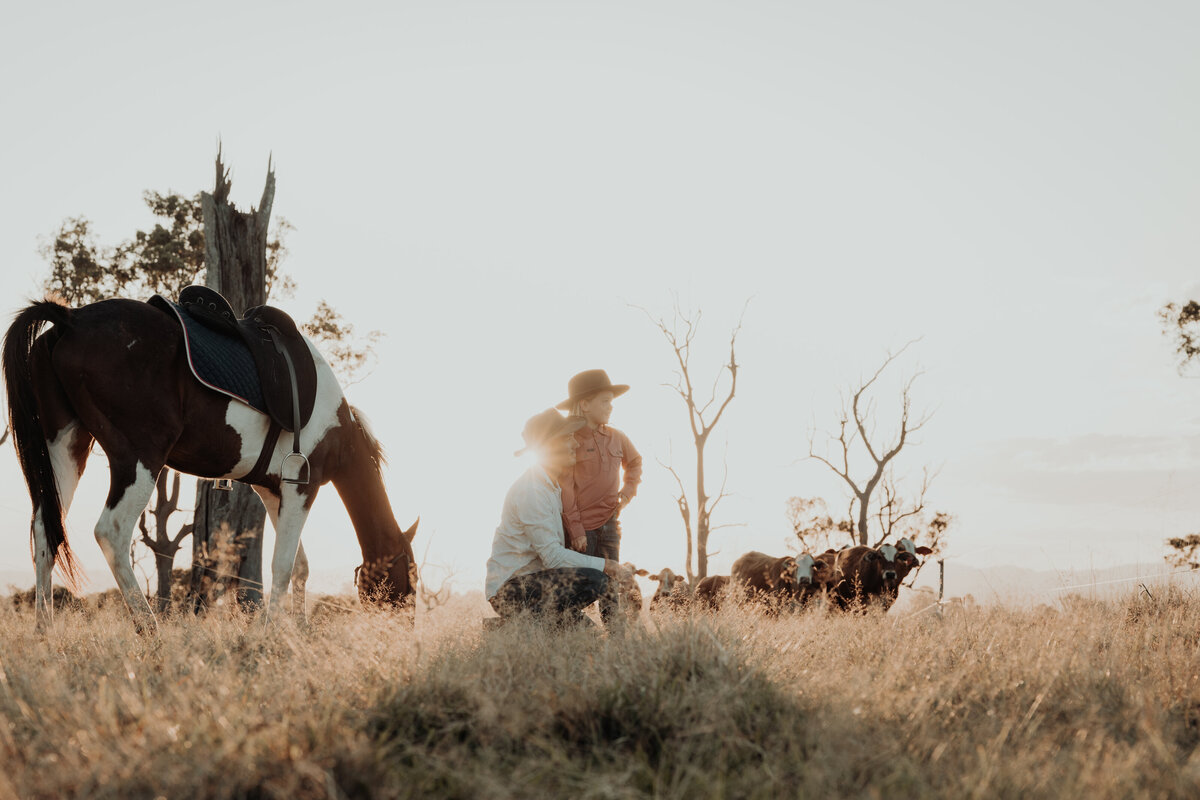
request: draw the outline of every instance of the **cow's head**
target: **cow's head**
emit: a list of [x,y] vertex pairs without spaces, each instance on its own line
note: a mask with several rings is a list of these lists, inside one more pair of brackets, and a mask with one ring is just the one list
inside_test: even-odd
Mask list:
[[806,553],[793,560],[796,564],[795,582],[799,586],[811,586],[816,580],[816,573],[818,569],[818,563],[811,554]]
[[[896,560],[898,551],[894,545],[883,545],[866,551],[863,556],[863,564],[866,569],[875,573],[885,590],[895,592],[899,586],[901,577]],[[903,572],[907,574],[908,569]]]
[[926,546],[916,546],[909,538],[903,538],[897,543],[895,559],[899,580],[903,580],[914,568],[919,567],[921,563],[918,556],[932,554],[932,549]]
[[812,578],[814,586],[835,586],[842,578],[841,570],[837,567],[835,558],[826,553],[823,557],[814,558],[812,569]]
[[768,585],[773,589],[780,584],[793,586],[797,585],[798,572],[798,567],[796,559],[790,556],[785,556],[777,560],[778,568],[778,577],[772,579],[776,570],[768,569]]
[[686,585],[686,578],[673,572],[670,568],[665,568],[659,572],[661,573],[648,575],[649,579],[659,584],[656,594],[669,595],[678,588],[684,588]]
[[806,598],[825,589],[836,587],[842,578],[841,570],[836,565],[835,550],[833,554],[827,553],[814,557],[809,554],[805,554],[797,558],[798,572],[797,585],[794,590],[798,597]]
[[634,576],[645,576],[649,574],[647,570],[637,568],[633,563],[623,562],[621,566],[626,567],[632,574],[625,577],[616,583],[615,593],[617,597],[619,609],[633,620],[639,615],[642,609],[643,596],[640,588]]

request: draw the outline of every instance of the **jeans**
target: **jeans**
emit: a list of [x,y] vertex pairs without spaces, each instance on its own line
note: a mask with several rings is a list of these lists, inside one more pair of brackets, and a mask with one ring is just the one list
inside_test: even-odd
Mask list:
[[[619,555],[621,532],[618,517],[615,515],[598,529],[586,531],[587,545],[587,554],[608,559],[619,562]],[[607,626],[619,605],[616,594],[617,587],[615,582],[611,582],[610,589],[599,598],[599,607],[602,618]]]
[[507,580],[490,602],[495,611],[503,618],[525,611],[551,624],[576,625],[586,622],[582,611],[605,594],[610,582],[608,576],[599,570],[589,568],[568,567],[541,571],[513,577]]

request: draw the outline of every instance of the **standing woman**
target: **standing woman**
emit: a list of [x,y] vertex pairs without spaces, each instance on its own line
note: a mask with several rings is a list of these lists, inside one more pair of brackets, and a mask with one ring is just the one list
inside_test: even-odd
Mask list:
[[[604,370],[588,370],[573,376],[568,383],[568,398],[556,407],[586,420],[586,425],[574,434],[579,444],[574,466],[563,474],[562,496],[566,534],[572,550],[619,562],[621,531],[618,519],[620,512],[635,496],[642,473],[642,458],[626,434],[608,425],[614,399],[628,391],[629,385],[614,385]],[[601,617],[607,622],[616,609],[616,602],[611,593],[600,599]]]

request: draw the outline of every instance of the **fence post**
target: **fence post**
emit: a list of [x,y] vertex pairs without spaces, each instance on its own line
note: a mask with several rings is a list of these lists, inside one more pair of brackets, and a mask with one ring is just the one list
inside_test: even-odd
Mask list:
[[944,558],[938,558],[939,570],[939,584],[937,609],[939,617],[942,615],[944,604],[944,579],[945,569]]

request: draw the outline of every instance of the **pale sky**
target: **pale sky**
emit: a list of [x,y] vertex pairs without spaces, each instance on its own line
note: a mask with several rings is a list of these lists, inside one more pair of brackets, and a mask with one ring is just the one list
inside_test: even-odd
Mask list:
[[[786,498],[821,495],[843,508],[840,482],[807,455],[809,430],[833,427],[840,393],[911,339],[893,377],[920,372],[913,400],[935,416],[896,464],[902,475],[940,466],[930,505],[954,514],[949,563],[1068,570],[1161,559],[1164,538],[1200,530],[1200,382],[1180,377],[1154,312],[1166,302],[1200,295],[1200,7],[1193,3],[729,2],[440,2],[234,3],[198,7],[158,3],[41,3],[8,8],[0,34],[0,287],[10,314],[36,293],[48,270],[36,250],[67,216],[86,215],[106,245],[153,225],[141,192],[211,190],[218,137],[243,211],[260,199],[269,154],[278,172],[274,212],[294,224],[285,268],[301,288],[284,308],[303,320],[323,298],[362,330],[383,330],[378,369],[346,394],[372,421],[392,460],[386,474],[401,525],[422,516],[417,552],[454,573],[457,589],[479,589],[503,496],[521,466],[512,456],[525,418],[563,399],[571,373],[597,367],[634,389],[617,401],[613,424],[627,431],[648,462],[641,493],[624,516],[623,557],[653,570],[683,567],[683,538],[666,461],[688,474],[692,444],[681,402],[670,392],[672,352],[642,311],[669,316],[675,301],[704,313],[693,362],[700,383],[712,381],[744,304],[738,393],[709,445],[714,490],[727,462],[729,496],[718,509],[712,572],[723,572],[745,550],[787,553]],[[349,578],[360,557],[346,514],[328,486],[303,537],[316,568]],[[113,582],[91,533],[108,480],[103,459],[93,459],[68,523],[74,545],[96,589]],[[0,449],[0,509],[11,521],[0,569],[28,571],[28,498],[9,444]],[[894,415],[896,397],[879,395],[881,421]]]

